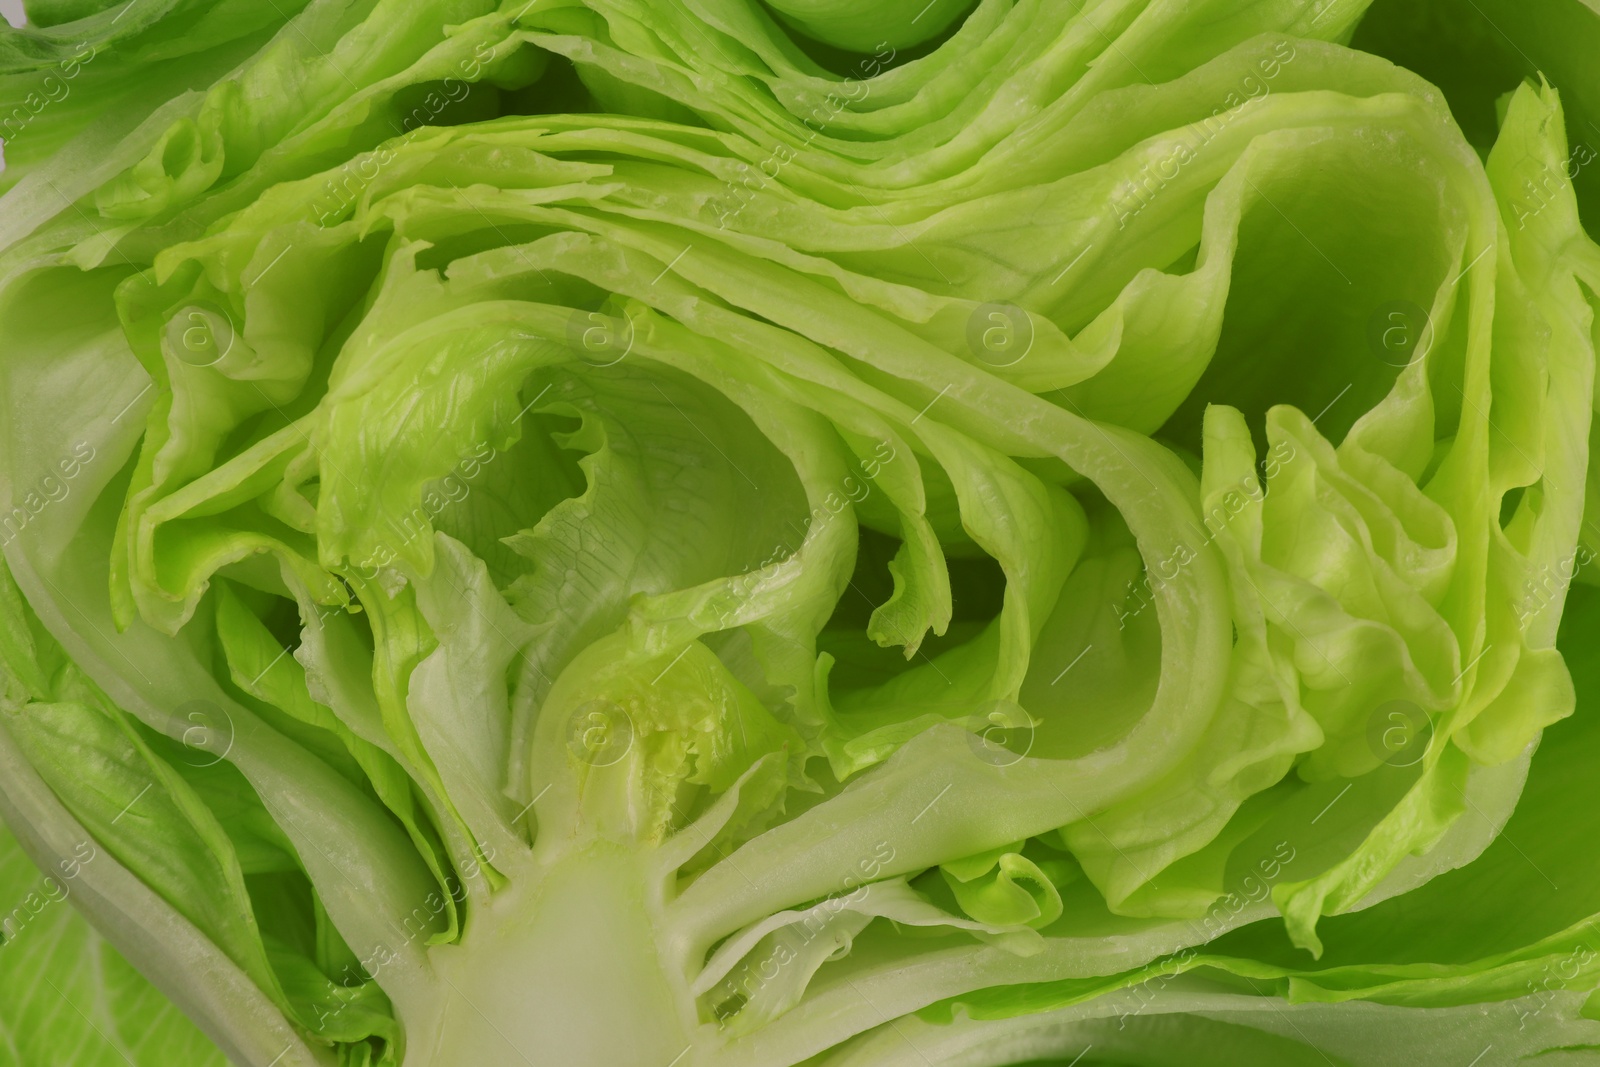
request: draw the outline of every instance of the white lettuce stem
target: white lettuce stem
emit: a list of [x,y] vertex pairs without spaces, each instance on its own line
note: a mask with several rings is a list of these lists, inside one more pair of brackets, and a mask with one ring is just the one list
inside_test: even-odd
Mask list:
[[453,1067],[460,1064],[499,1064],[508,1067],[611,1067],[622,1064],[685,1065],[698,1019],[684,976],[684,960],[674,958],[661,917],[665,883],[651,874],[648,851],[608,841],[592,840],[513,874],[512,885],[475,916],[460,944],[435,947],[430,954],[437,979],[433,1002],[419,1012],[401,1012],[407,1035],[407,1067]]

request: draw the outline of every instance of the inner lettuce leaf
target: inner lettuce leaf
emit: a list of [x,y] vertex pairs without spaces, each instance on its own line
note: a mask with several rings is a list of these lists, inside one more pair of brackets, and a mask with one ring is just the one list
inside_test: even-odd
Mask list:
[[279,0],[35,0],[0,40],[0,713],[0,905],[0,984],[31,993],[0,1013],[0,1062],[159,1062],[416,1067],[521,1062],[534,1067],[1096,1063],[1383,1064],[1599,1048],[1588,792],[1594,730],[1595,370],[1597,76],[1582,60],[1600,15],[1581,0],[1475,5],[1352,0],[843,3],[832,0]]

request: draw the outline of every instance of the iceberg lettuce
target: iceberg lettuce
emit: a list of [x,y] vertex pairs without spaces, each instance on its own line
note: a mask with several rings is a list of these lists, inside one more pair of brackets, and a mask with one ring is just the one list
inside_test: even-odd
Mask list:
[[1585,0],[1408,4],[1351,0],[977,0],[976,4],[717,0],[39,0],[0,41],[0,807],[0,989],[0,1063],[592,1067],[887,1067],[891,1065],[1441,1063],[1599,1048],[1595,760],[1598,478],[1588,469],[1596,391],[1598,12]]

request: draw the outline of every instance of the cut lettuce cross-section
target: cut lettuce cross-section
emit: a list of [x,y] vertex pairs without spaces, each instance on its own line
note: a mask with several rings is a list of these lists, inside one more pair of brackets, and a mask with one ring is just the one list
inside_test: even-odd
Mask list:
[[[160,990],[237,1064],[376,1067],[886,1067],[893,1064],[1415,1062],[1493,1044],[1525,1057],[1600,1045],[1586,763],[1592,739],[1594,598],[1568,590],[1600,543],[1589,470],[1600,252],[1586,232],[1594,75],[1540,29],[1491,102],[1407,70],[1395,11],[1348,0],[848,5],[814,0],[213,3],[48,3],[0,41],[0,102],[21,107],[0,189],[0,812],[29,858],[100,931],[24,900],[0,943],[0,987],[13,939],[109,962],[100,983],[32,954],[23,969],[83,998],[83,1063],[212,1056],[170,1009],[130,1021]],[[0,1063],[47,1063],[52,1005],[0,1010]],[[1600,38],[1600,14],[1543,0],[1531,5]],[[5,852],[0,885],[40,877]]]

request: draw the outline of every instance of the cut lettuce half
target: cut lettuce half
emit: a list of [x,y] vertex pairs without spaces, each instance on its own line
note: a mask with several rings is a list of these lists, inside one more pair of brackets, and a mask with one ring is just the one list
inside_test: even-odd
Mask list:
[[[71,898],[100,932],[234,1062],[257,1065],[660,1064],[707,1067],[1064,1062],[1390,1063],[1423,1040],[1559,1055],[1594,1043],[1585,996],[1596,987],[1587,815],[1594,600],[1569,589],[1593,554],[1596,245],[1581,159],[1595,77],[1544,27],[1503,84],[1458,87],[1445,42],[1412,51],[1401,14],[1355,2],[832,4],[314,0],[301,6],[143,0],[122,8],[55,0],[0,40],[0,93],[29,114],[0,185],[0,814],[46,873],[92,847]],[[64,960],[61,973],[108,1003],[156,994],[123,976],[95,986]],[[1600,33],[1600,14],[1539,0],[1580,42]],[[161,1015],[145,1055],[197,1037]],[[20,1064],[49,1046],[22,1016]]]

